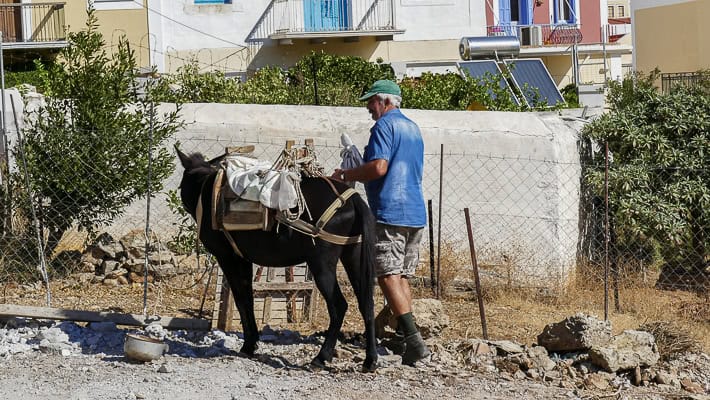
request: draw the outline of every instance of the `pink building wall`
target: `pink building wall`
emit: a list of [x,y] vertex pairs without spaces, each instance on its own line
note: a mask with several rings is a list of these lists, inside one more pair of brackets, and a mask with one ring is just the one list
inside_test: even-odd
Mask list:
[[551,6],[550,4],[552,0],[543,0],[543,3],[539,6],[535,6],[533,9],[533,24],[550,24]]
[[577,0],[580,4],[580,15],[579,20],[581,24],[581,31],[583,36],[582,43],[601,43],[601,9],[600,0]]

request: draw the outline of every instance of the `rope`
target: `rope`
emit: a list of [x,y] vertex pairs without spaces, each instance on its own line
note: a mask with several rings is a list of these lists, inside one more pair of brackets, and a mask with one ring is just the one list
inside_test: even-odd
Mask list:
[[300,179],[295,179],[294,176],[318,177],[324,177],[324,169],[318,161],[313,147],[309,146],[299,148],[294,147],[283,149],[277,160],[273,163],[271,170],[276,171],[287,171],[295,175],[289,174],[289,178],[296,192],[297,198],[297,204],[296,211],[286,210],[280,211],[285,220],[291,222],[299,219],[305,211],[309,218],[313,219],[302,192],[300,185]]

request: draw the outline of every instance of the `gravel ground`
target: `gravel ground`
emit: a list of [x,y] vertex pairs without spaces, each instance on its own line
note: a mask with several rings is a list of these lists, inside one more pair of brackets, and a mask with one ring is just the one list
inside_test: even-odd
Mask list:
[[[358,373],[364,354],[355,334],[337,345],[338,353],[328,370],[313,371],[304,367],[317,352],[322,338],[318,336],[303,336],[294,331],[264,329],[258,355],[252,360],[236,354],[243,341],[237,333],[167,331],[158,326],[150,326],[143,330],[123,330],[110,323],[98,323],[85,326],[69,322],[57,324],[14,319],[0,324],[0,399],[167,399],[174,400],[204,398],[213,399],[401,399],[577,399],[605,398],[646,399],[684,398],[704,399],[708,397],[678,397],[680,393],[666,393],[633,387],[620,379],[612,393],[597,393],[569,385],[514,378],[491,369],[464,367],[452,361],[452,356],[442,357],[437,350],[446,347],[433,345],[434,353],[432,359],[413,367],[401,366],[399,356],[389,354],[382,346],[378,372],[371,374]],[[127,332],[139,333],[162,339],[170,346],[168,353],[156,361],[146,363],[134,362],[123,354],[123,342]]]

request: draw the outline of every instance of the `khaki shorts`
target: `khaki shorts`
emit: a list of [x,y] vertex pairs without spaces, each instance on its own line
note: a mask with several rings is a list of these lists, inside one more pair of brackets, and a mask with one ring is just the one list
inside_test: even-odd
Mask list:
[[424,228],[417,228],[397,226],[377,223],[376,228],[377,239],[375,255],[376,255],[376,273],[377,277],[389,275],[402,275],[408,277],[414,276],[419,260],[419,247],[424,232]]

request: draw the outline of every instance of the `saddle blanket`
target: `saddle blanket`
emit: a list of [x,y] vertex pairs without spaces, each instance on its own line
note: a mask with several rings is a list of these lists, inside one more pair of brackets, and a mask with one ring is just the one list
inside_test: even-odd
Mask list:
[[283,211],[296,207],[298,203],[298,196],[295,184],[300,184],[300,174],[286,170],[272,170],[272,163],[249,157],[233,155],[225,158],[226,166],[227,182],[234,193],[241,199],[259,202],[268,208]]

